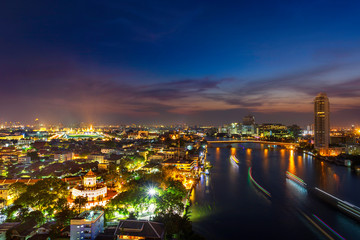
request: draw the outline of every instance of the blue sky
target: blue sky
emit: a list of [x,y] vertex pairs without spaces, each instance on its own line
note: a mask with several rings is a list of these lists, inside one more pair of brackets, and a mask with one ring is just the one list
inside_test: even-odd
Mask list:
[[0,113],[0,121],[18,120],[30,122],[36,117],[48,122],[58,121],[67,123],[79,121],[105,123],[168,123],[177,122],[215,124],[241,120],[242,116],[249,113],[254,114],[259,122],[275,122],[307,124],[312,122],[312,100],[318,92],[327,91],[331,104],[333,126],[348,125],[357,122],[360,116],[360,18],[359,14],[360,2],[356,1],[133,1],[7,1],[0,10],[1,21],[0,56],[0,79],[2,87]]

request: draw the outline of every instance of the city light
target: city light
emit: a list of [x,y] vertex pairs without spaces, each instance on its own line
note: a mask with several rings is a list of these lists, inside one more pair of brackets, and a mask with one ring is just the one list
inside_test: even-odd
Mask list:
[[153,188],[148,189],[148,195],[152,196],[151,197],[156,195],[157,194],[157,190],[156,189],[152,187]]

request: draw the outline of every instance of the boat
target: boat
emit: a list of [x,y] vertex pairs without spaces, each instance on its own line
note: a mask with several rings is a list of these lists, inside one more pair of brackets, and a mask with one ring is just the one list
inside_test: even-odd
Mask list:
[[239,160],[234,156],[232,156],[234,155],[230,156],[230,160],[232,160],[237,164],[239,164]]

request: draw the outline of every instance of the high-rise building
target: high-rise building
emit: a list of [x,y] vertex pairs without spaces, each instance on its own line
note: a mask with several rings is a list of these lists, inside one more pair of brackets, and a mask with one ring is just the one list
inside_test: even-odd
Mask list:
[[316,97],[314,101],[314,142],[315,148],[328,148],[329,146],[330,134],[330,120],[329,116],[330,112],[329,104],[329,100],[326,94],[327,93],[319,93]]
[[242,135],[249,136],[253,136],[255,133],[255,117],[251,115],[249,115],[244,117],[243,118],[242,131]]
[[251,115],[250,115],[243,117],[243,125],[255,125],[255,117]]

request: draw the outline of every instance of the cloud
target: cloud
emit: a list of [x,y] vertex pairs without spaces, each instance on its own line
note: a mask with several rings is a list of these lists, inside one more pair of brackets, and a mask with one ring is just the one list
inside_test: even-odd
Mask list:
[[330,99],[332,111],[340,111],[357,107],[360,100],[360,78],[342,79],[331,78],[328,82],[327,77],[331,76],[347,67],[342,65],[334,65],[324,66],[292,74],[276,76],[271,78],[252,80],[246,80],[233,77],[217,78],[213,77],[191,78],[163,81],[153,80],[147,83],[142,82],[138,74],[121,70],[113,71],[89,64],[79,63],[60,55],[57,59],[47,62],[45,57],[19,64],[19,68],[11,62],[0,70],[2,82],[0,100],[3,104],[0,108],[0,112],[5,113],[0,119],[5,119],[11,117],[19,119],[32,119],[39,116],[54,121],[64,121],[71,119],[82,121],[100,121],[111,118],[113,121],[125,119],[161,119],[165,120],[175,116],[189,119],[193,116],[197,118],[203,113],[210,113],[227,111],[240,112],[253,112],[267,114],[286,113],[312,113],[312,101],[316,94],[321,91],[327,92]]

